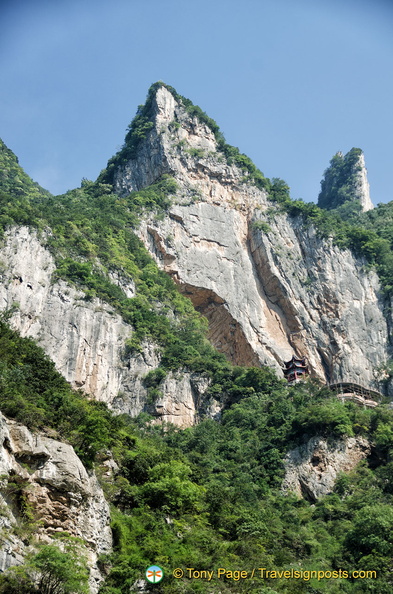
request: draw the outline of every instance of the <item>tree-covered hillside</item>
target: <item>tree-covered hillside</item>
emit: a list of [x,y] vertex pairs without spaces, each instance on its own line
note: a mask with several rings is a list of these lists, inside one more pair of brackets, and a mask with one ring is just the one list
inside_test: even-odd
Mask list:
[[30,199],[39,199],[40,196],[50,196],[49,192],[45,190],[30,178],[19,164],[18,159],[14,153],[8,148],[0,138],[0,190],[16,198],[29,196]]
[[[391,559],[393,551],[390,536],[393,528],[392,495],[393,410],[384,405],[374,410],[364,410],[353,404],[343,404],[325,389],[310,383],[289,387],[267,370],[232,368],[221,374],[221,390],[231,391],[237,402],[225,410],[221,422],[207,420],[188,430],[152,427],[145,416],[135,420],[111,414],[103,403],[96,403],[71,390],[39,347],[31,339],[22,339],[2,321],[0,325],[0,407],[3,413],[35,429],[53,427],[60,438],[69,440],[85,463],[103,475],[102,482],[107,497],[112,503],[113,555],[100,561],[110,570],[101,592],[105,594],[129,593],[131,586],[151,563],[162,566],[168,577],[157,588],[157,592],[314,592],[375,592],[388,594],[391,590]],[[283,473],[282,460],[286,451],[300,443],[304,437],[317,434],[333,439],[362,434],[373,442],[373,456],[348,475],[343,475],[337,482],[334,492],[314,504],[279,491]],[[173,569],[191,567],[203,569],[220,567],[252,573],[254,566],[284,571],[293,569],[346,572],[376,570],[378,579],[305,579],[297,580],[279,579],[253,580],[215,579],[211,582],[171,578]],[[113,480],[105,478],[102,462],[109,448],[119,467]],[[24,538],[34,543],[34,535],[26,525]],[[10,583],[0,576],[0,592],[6,592],[1,585]]]
[[[72,443],[85,464],[100,476],[107,498],[112,504],[113,554],[99,561],[109,574],[100,591],[104,594],[126,594],[148,566],[158,563],[168,576],[154,591],[165,593],[198,592],[271,593],[391,592],[392,531],[393,527],[392,496],[393,410],[385,405],[373,410],[360,408],[353,404],[343,404],[324,388],[308,383],[290,387],[267,369],[228,368],[221,375],[220,390],[231,393],[234,403],[224,411],[221,422],[206,420],[187,430],[151,426],[145,414],[134,420],[125,416],[114,416],[103,403],[97,403],[72,390],[55,370],[52,362],[31,339],[21,338],[0,321],[0,408],[3,413],[26,424],[33,429],[53,427],[59,437]],[[314,503],[280,491],[283,469],[282,460],[287,450],[301,443],[304,437],[318,434],[334,440],[347,436],[363,435],[372,441],[372,456],[351,473],[340,477],[332,494]],[[175,579],[172,575],[175,568],[244,570],[250,577],[254,568],[264,567],[276,571],[302,571],[303,579],[267,578],[244,579],[216,578],[208,580]],[[0,575],[0,592],[32,593],[36,591],[27,578],[30,566],[26,566],[26,574],[17,591],[11,574]],[[317,570],[350,576],[353,571],[377,571],[377,578],[357,579],[346,577],[319,580],[308,573]],[[27,543],[34,543],[34,519],[30,511],[23,526],[15,528]],[[110,451],[119,468],[112,479],[108,479],[103,464]],[[20,580],[23,569],[14,578]]]

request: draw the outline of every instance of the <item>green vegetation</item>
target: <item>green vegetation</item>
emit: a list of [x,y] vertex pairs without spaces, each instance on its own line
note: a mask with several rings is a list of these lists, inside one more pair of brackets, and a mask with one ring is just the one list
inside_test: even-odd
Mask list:
[[5,321],[0,320],[0,410],[7,416],[15,419],[33,429],[41,429],[47,426],[55,428],[61,437],[69,440],[85,464],[91,466],[97,452],[104,447],[111,432],[117,429],[117,421],[100,402],[89,401],[80,393],[73,391],[63,377],[57,372],[53,363],[31,339],[23,339],[15,332],[8,327]]
[[315,227],[319,236],[325,238],[332,238],[334,244],[343,249],[347,248],[352,250],[356,256],[365,258],[369,267],[374,267],[379,276],[383,288],[386,294],[390,294],[393,289],[393,203],[381,204],[376,208],[368,212],[356,215],[356,209],[351,211],[349,220],[344,220],[340,214],[340,208],[329,212],[313,203],[305,203],[302,199],[294,200],[290,198],[289,187],[284,181],[274,177],[271,181],[270,199],[277,204],[277,212],[286,212],[293,217],[301,217],[305,226],[310,225]]
[[192,148],[186,149],[185,148],[185,152],[189,153],[192,157],[201,158],[202,158],[205,156],[205,152],[201,149],[190,147]]
[[[170,197],[176,192],[177,186],[172,178],[165,176],[155,184],[138,192],[133,192],[125,199],[112,194],[108,185],[83,180],[81,187],[56,198],[49,195],[34,201],[23,195],[16,199],[5,193],[0,193],[0,225],[4,230],[12,223],[27,224],[42,232],[49,228],[54,232],[45,239],[56,260],[57,266],[55,277],[66,279],[82,288],[86,299],[98,297],[108,302],[135,329],[127,344],[127,353],[138,350],[142,339],[151,338],[163,349],[162,365],[168,369],[176,369],[184,365],[196,370],[204,368],[208,371],[225,364],[225,358],[214,351],[206,339],[206,322],[194,309],[190,301],[181,295],[168,275],[160,270],[133,231],[143,210],[164,211],[170,203]],[[110,280],[110,273],[118,273],[125,283],[135,282],[136,296],[130,300],[119,286]]]
[[0,575],[0,594],[88,594],[88,575],[87,562],[81,545],[76,539],[68,538],[57,539],[58,544],[38,545],[38,552],[29,556],[26,563],[22,566],[14,567],[4,574]]
[[0,190],[16,198],[30,196],[28,197],[38,199],[41,197],[47,197],[51,194],[42,188],[28,176],[20,166],[17,158],[13,152],[8,148],[0,138]]
[[[163,566],[167,576],[157,591],[162,593],[201,592],[261,593],[261,581],[202,580],[197,584],[186,579],[176,580],[170,576],[175,567],[215,568],[224,567],[252,572],[253,567],[334,571],[373,570],[378,572],[378,580],[266,580],[263,585],[281,593],[375,592],[388,594],[391,590],[392,468],[393,440],[393,410],[383,405],[376,409],[362,409],[351,403],[342,404],[328,390],[309,381],[291,388],[268,369],[226,367],[212,388],[212,392],[228,401],[220,423],[208,419],[187,430],[152,427],[146,414],[132,421],[127,415],[115,416],[101,403],[90,401],[70,388],[41,349],[30,339],[20,337],[2,321],[0,327],[0,408],[6,414],[34,428],[53,427],[61,439],[69,439],[86,465],[94,466],[101,479],[107,497],[112,503],[113,554],[101,561],[111,570],[101,589],[101,594],[125,594],[151,563]],[[334,492],[316,503],[280,493],[283,470],[282,460],[286,452],[316,433],[330,440],[350,435],[366,435],[373,444],[373,455],[353,472],[339,478]],[[32,586],[32,577],[48,580],[59,578],[62,588],[61,593],[83,592],[86,572],[82,556],[77,562],[55,543],[39,548],[23,567],[11,570],[0,577],[0,592],[21,593],[45,591]],[[119,468],[112,479],[108,479],[99,467],[109,448]],[[162,371],[156,371],[144,379],[153,388],[164,378]],[[34,532],[24,537],[34,544]],[[23,496],[24,486],[17,485]]]
[[334,209],[343,205],[347,202],[351,202],[357,199],[356,190],[357,173],[360,169],[359,162],[359,158],[363,152],[358,148],[352,148],[345,156],[340,152],[335,155],[330,162],[330,167],[324,172],[324,178],[321,183],[321,191],[318,198],[318,206],[327,209]]
[[269,224],[263,221],[256,221],[252,223],[253,230],[254,229],[256,229],[262,231],[263,233],[267,233],[271,231],[271,228]]
[[[326,172],[318,202],[319,206],[290,198],[289,187],[286,182],[278,178],[267,179],[247,156],[240,153],[238,149],[227,144],[216,122],[207,115],[200,107],[196,106],[188,99],[178,94],[174,88],[161,82],[157,82],[150,87],[146,102],[143,106],[139,106],[137,115],[130,125],[124,146],[108,163],[107,168],[101,172],[98,181],[113,185],[113,175],[115,170],[135,154],[136,148],[151,128],[152,108],[154,95],[159,87],[164,86],[169,90],[178,102],[182,104],[189,114],[197,118],[208,126],[214,134],[218,145],[218,150],[225,158],[228,164],[235,163],[245,174],[243,180],[267,191],[271,200],[277,204],[281,210],[288,212],[292,216],[301,216],[307,224],[313,224],[321,237],[332,237],[337,246],[353,250],[359,257],[365,257],[370,265],[375,267],[386,293],[390,293],[393,287],[392,225],[384,224],[383,217],[380,218],[381,232],[366,223],[362,214],[359,218],[359,204],[354,200],[355,179],[358,169],[358,160],[362,150],[354,147],[345,156],[339,153],[334,156]],[[198,149],[189,149],[197,157],[203,156]],[[172,122],[172,128],[178,122]]]

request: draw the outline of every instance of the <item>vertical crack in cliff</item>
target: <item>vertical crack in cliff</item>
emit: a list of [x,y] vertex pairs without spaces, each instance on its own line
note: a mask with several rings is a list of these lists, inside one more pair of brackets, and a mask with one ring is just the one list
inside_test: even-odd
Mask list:
[[[321,348],[316,348],[315,355],[319,356],[320,369],[318,373],[316,368],[312,366],[313,357],[310,356],[314,346],[307,344],[307,334],[302,325],[298,313],[291,301],[291,297],[288,293],[286,288],[282,283],[279,277],[275,274],[269,259],[268,249],[262,239],[258,239],[256,235],[250,232],[248,241],[249,245],[250,258],[253,262],[256,274],[270,303],[271,307],[278,313],[289,344],[297,356],[307,356],[312,371],[329,382],[332,375],[332,365]],[[307,261],[307,256],[302,245],[303,244],[298,237],[300,250],[304,261]],[[329,327],[325,329],[325,334],[330,335]],[[324,299],[323,304],[329,303],[329,299]],[[337,317],[337,312],[334,310],[334,317]],[[322,319],[319,324],[323,324]]]
[[321,363],[324,371],[326,380],[328,384],[332,381],[333,375],[333,371],[332,364],[329,360],[326,355],[321,348],[317,348],[318,355],[319,353]]
[[[305,349],[300,322],[290,301],[285,294],[285,290],[279,280],[272,271],[270,266],[265,248],[262,242],[257,246],[250,230],[247,239],[247,248],[255,279],[256,285],[262,299],[270,310],[274,312],[277,323],[283,335],[298,357],[304,353]],[[282,363],[276,355],[277,362]]]
[[[166,272],[171,275],[181,291],[185,296],[189,297],[197,311],[208,319],[208,339],[216,349],[224,354],[232,364],[246,366],[260,366],[260,361],[249,342],[240,324],[229,311],[226,301],[212,290],[205,287],[183,282],[179,276],[178,271],[171,268],[171,265],[177,258],[168,252],[166,244],[157,228],[147,224],[146,228],[149,244],[149,250],[161,264]],[[219,241],[212,241],[201,238],[199,242],[213,243],[221,248],[227,247]],[[182,225],[182,217],[170,217]]]

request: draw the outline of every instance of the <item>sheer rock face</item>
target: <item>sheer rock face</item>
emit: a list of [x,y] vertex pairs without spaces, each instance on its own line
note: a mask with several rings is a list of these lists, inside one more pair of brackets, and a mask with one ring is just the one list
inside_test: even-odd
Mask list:
[[361,205],[363,213],[374,208],[373,204],[370,197],[370,190],[365,162],[364,154],[362,153],[359,158],[358,166],[359,170],[357,174],[356,187],[356,195]]
[[[180,426],[192,425],[198,416],[198,405],[207,387],[196,389],[197,381],[190,378],[190,374],[175,378],[159,387],[166,405],[159,403],[148,404],[148,392],[142,381],[147,373],[157,367],[160,361],[157,346],[146,341],[143,345],[142,352],[129,357],[124,357],[125,341],[132,335],[132,327],[127,324],[105,303],[97,299],[86,301],[83,293],[61,280],[52,281],[55,264],[52,256],[33,231],[24,227],[10,229],[6,234],[0,250],[1,271],[0,276],[0,312],[9,309],[16,303],[16,308],[10,320],[12,326],[23,335],[36,339],[56,365],[59,372],[76,388],[80,388],[95,399],[104,401],[118,413],[127,413],[134,416],[146,409],[156,417],[157,422],[169,421]],[[117,282],[130,297],[134,294],[134,286],[124,284],[121,278],[113,277],[112,281]]]
[[105,304],[96,299],[91,302],[84,301],[82,293],[61,280],[52,283],[52,275],[56,268],[52,255],[41,244],[35,233],[24,227],[11,229],[6,235],[0,254],[3,265],[0,288],[0,301],[2,310],[11,308],[16,302],[17,306],[11,320],[12,326],[18,330],[22,336],[28,336],[37,340],[53,360],[61,374],[76,387],[81,388],[99,400],[111,401],[119,390],[121,370],[117,364],[120,352],[126,338],[130,333],[130,328]]
[[313,373],[322,380],[334,383],[345,379],[366,385],[374,386],[374,369],[388,357],[388,328],[383,313],[383,303],[379,299],[379,285],[377,275],[363,272],[362,262],[357,261],[349,251],[341,251],[330,242],[319,239],[312,228],[307,229],[285,215],[276,215],[268,234],[255,229],[244,214],[225,205],[220,206],[200,202],[189,206],[175,204],[164,221],[144,221],[140,230],[142,239],[159,264],[178,282],[184,293],[190,297],[195,307],[209,319],[210,340],[236,364],[247,365],[269,364],[279,372],[283,362],[290,359],[293,353],[307,356]]
[[154,403],[154,409],[150,412],[156,416],[156,423],[168,422],[178,426],[181,417],[183,426],[193,426],[197,421],[199,413],[203,413],[212,418],[218,417],[220,413],[220,408],[217,402],[213,401],[205,402],[203,396],[209,386],[210,382],[208,379],[196,373],[183,372],[179,374],[171,373],[165,378],[160,387],[162,394]]
[[66,531],[72,536],[82,539],[87,549],[88,561],[90,568],[90,592],[97,593],[102,577],[97,566],[97,556],[111,552],[112,546],[109,507],[94,474],[88,474],[85,468],[71,446],[39,433],[33,434],[24,426],[7,419],[0,412],[0,473],[2,480],[0,491],[0,502],[7,505],[7,510],[0,520],[5,532],[5,541],[0,548],[0,567],[3,571],[12,565],[21,563],[26,552],[26,547],[21,539],[12,533],[12,528],[23,520],[22,499],[15,496],[15,488],[7,489],[7,482],[20,485],[27,505],[31,506],[35,518],[38,522],[35,532],[36,537],[43,542],[50,542],[50,537],[59,532]]
[[[365,262],[356,259],[350,251],[339,250],[331,241],[318,238],[313,228],[303,226],[299,220],[280,213],[275,205],[269,202],[265,192],[244,182],[244,172],[234,165],[228,165],[218,151],[214,135],[207,126],[188,114],[164,86],[156,92],[154,108],[154,126],[139,147],[137,157],[118,169],[115,175],[116,189],[121,195],[155,181],[164,173],[173,175],[180,187],[174,202],[163,221],[147,216],[140,226],[140,236],[158,264],[172,276],[197,309],[209,319],[210,340],[236,364],[247,365],[267,364],[279,371],[284,361],[290,359],[293,353],[308,357],[314,375],[330,383],[347,380],[375,387],[374,370],[389,358],[389,333],[377,275],[363,270]],[[359,172],[359,190],[365,195],[366,181]],[[267,231],[258,230],[258,221],[264,224]]]
[[329,383],[334,383],[345,379],[368,386],[379,387],[374,382],[375,369],[389,357],[389,333],[377,275],[373,272],[364,272],[364,262],[357,260],[350,251],[337,248],[329,241],[318,238],[312,227],[306,229],[300,221],[278,216],[271,224],[271,232],[265,234],[255,230],[251,237],[251,249],[261,277],[265,279],[266,291],[272,301],[279,306],[287,323],[289,340],[295,352],[306,354],[315,374]]
[[285,472],[286,472],[282,487],[284,492],[290,491],[313,502],[332,491],[337,477],[340,472],[350,472],[362,460],[370,454],[370,445],[368,441],[361,437],[330,441],[320,437],[313,437],[305,444],[289,452],[284,460]]

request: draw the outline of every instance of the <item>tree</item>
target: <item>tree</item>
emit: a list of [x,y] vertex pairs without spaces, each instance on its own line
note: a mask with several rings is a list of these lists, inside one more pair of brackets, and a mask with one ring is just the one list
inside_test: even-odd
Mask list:
[[0,594],[88,594],[88,578],[89,574],[86,559],[82,552],[82,548],[79,544],[77,539],[71,538],[62,538],[59,544],[40,545],[38,552],[28,559],[25,565],[12,568],[0,577]]
[[348,533],[346,539],[345,544],[350,554],[356,561],[367,560],[371,563],[373,569],[383,569],[391,567],[391,561],[393,554],[393,544],[391,538],[393,527],[393,511],[390,505],[386,504],[377,504],[372,506],[367,506],[360,510],[356,515],[353,527]]
[[140,489],[140,494],[145,502],[154,508],[160,508],[164,506],[168,509],[174,511],[181,510],[179,511],[200,510],[201,508],[205,489],[192,482],[187,478],[191,472],[190,466],[178,461],[174,460],[169,463],[160,463],[153,467],[149,472],[149,481],[144,484]]

